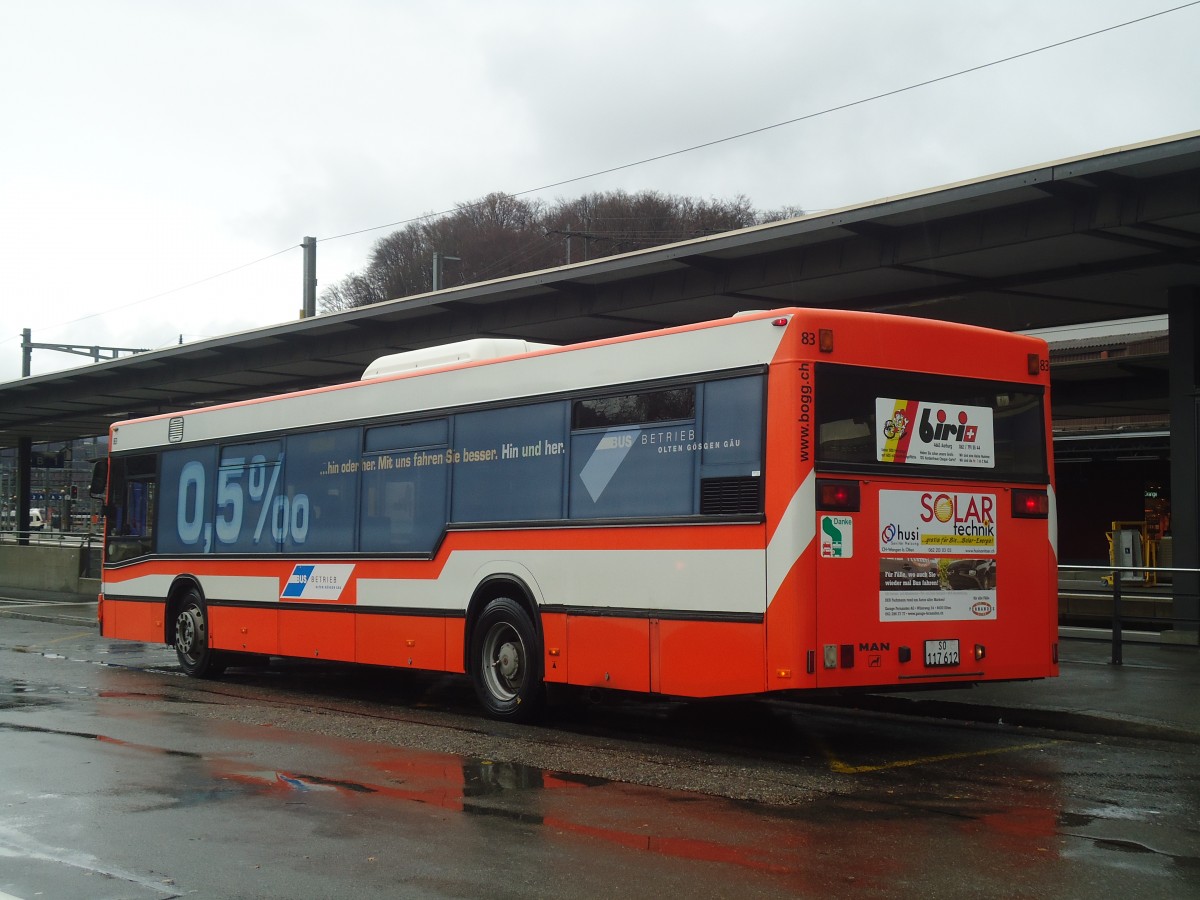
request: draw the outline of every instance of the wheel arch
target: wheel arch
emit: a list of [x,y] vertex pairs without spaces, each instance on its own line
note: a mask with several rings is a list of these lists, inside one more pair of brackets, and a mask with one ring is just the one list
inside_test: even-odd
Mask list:
[[181,574],[174,579],[168,592],[163,625],[164,629],[164,643],[174,647],[176,634],[176,622],[183,605],[184,599],[193,589],[199,594],[202,602],[206,602],[203,588],[198,578],[190,574]]
[[[507,597],[520,605],[531,619],[540,646],[544,641],[541,619],[537,603],[534,599],[534,593],[523,577],[510,573],[496,573],[488,576],[482,580],[476,588],[469,602],[466,613],[466,626],[464,630],[463,660],[466,673],[471,674],[473,663],[470,650],[474,628],[481,613],[492,600],[502,597]],[[539,657],[539,668],[542,663]]]

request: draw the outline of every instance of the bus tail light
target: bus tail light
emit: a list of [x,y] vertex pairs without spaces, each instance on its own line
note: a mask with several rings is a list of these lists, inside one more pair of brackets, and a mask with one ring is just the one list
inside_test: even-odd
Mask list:
[[818,479],[816,503],[817,509],[825,511],[856,512],[860,510],[860,487],[859,482],[828,479]]
[[819,349],[821,353],[832,353],[834,348],[833,333],[833,329],[819,329],[818,333],[819,345]]
[[1047,518],[1049,513],[1049,501],[1047,492],[1043,490],[1016,489],[1012,490],[1012,517],[1017,518]]

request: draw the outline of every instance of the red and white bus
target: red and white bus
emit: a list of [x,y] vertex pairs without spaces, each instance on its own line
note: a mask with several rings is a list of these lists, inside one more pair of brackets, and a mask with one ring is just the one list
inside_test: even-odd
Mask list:
[[484,340],[385,357],[355,383],[119,423],[111,429],[105,551],[99,613],[103,636],[172,644],[187,674],[213,677],[243,654],[331,660],[469,674],[489,715],[523,721],[539,713],[548,683],[693,697],[836,688],[888,688],[1048,677],[1057,674],[1056,540],[1046,344],[1038,339],[943,322],[843,311],[792,308],[564,347]]

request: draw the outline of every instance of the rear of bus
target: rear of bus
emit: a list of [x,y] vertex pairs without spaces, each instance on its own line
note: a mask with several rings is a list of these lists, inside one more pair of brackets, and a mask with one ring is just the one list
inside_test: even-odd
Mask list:
[[809,662],[818,688],[947,685],[982,681],[1040,678],[1057,674],[1057,568],[1046,343],[1038,339],[947,323],[849,314],[831,318],[810,364],[815,507],[815,658]]

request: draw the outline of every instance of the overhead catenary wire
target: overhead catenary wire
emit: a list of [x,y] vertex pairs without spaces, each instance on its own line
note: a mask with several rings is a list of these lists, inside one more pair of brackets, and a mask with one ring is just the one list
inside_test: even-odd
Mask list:
[[[512,197],[521,197],[659,161],[741,139],[891,97],[997,66],[1091,38],[1200,4],[1200,0],[1192,0],[1187,3],[1011,55],[956,71],[775,123],[600,170],[512,193]],[[454,213],[459,210],[481,206],[481,202],[458,205],[454,208],[317,239],[321,241],[330,241],[383,229],[401,226]]]
[[[104,310],[87,314],[68,321],[41,327],[45,330],[63,327],[85,321],[89,319],[126,309],[175,293],[179,292],[256,265],[300,247],[300,244],[295,244],[272,253],[266,256],[233,267],[180,286],[118,306]],[[1,344],[17,338],[0,339]]]

